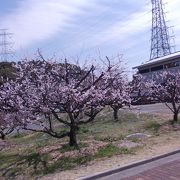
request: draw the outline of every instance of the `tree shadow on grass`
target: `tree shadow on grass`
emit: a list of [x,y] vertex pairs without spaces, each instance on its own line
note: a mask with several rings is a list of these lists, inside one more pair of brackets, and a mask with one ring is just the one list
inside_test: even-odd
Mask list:
[[[5,179],[19,179],[17,178],[21,176],[32,175],[36,175],[45,174],[47,170],[47,167],[48,155],[41,155],[38,153],[34,152],[28,155],[9,155],[3,156],[2,160],[4,161],[4,165],[2,166],[0,166],[0,176],[4,178]],[[7,159],[7,162],[5,162],[5,159]],[[1,155],[0,158],[1,160]]]

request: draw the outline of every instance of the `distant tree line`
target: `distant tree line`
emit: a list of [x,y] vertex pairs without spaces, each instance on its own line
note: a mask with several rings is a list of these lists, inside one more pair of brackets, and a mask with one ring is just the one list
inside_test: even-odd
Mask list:
[[16,74],[15,76],[16,71],[14,67],[13,66],[14,63],[12,62],[0,62],[0,78],[1,76],[0,81],[0,85],[1,85],[9,80],[15,80],[15,78]]

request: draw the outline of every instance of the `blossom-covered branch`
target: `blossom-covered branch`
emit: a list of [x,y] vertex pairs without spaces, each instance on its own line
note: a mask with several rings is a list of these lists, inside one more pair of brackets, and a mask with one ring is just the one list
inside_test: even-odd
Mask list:
[[146,88],[148,88],[150,98],[158,102],[166,103],[164,104],[171,110],[174,115],[173,119],[175,123],[177,120],[178,122],[178,115],[180,111],[180,72],[162,72],[164,73],[159,73],[155,75],[153,80],[149,82],[146,83]]
[[[97,114],[103,109],[107,101],[115,102],[109,98],[114,98],[114,96],[109,96],[112,81],[108,81],[111,73],[111,79],[114,74],[110,72],[115,71],[115,67],[107,67],[99,73],[94,66],[84,69],[76,65],[70,64],[66,60],[62,63],[50,62],[45,60],[41,54],[37,60],[27,60],[17,63],[15,68],[17,68],[16,81],[11,81],[5,84],[4,88],[2,89],[0,93],[2,97],[1,102],[4,110],[7,110],[8,113],[14,113],[17,122],[23,129],[38,132],[46,133],[57,138],[62,138],[69,135],[69,143],[72,147],[77,145],[76,135],[80,124],[85,124],[93,121]],[[101,86],[102,81],[107,83]],[[66,126],[67,131],[64,131],[64,126]],[[58,131],[60,126],[62,130]]]

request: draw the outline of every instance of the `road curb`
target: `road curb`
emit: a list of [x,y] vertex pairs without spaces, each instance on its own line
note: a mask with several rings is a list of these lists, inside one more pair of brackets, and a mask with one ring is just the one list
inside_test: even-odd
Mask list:
[[122,167],[116,168],[106,171],[100,173],[96,173],[96,174],[80,178],[76,179],[77,180],[93,180],[107,176],[123,171],[129,169],[133,168],[140,165],[145,165],[143,164],[149,163],[154,161],[159,160],[163,158],[165,158],[169,156],[174,155],[178,153],[180,153],[180,149],[169,153],[168,153],[158,156],[156,156],[152,158],[146,160],[140,161],[138,161],[132,164],[127,165]]

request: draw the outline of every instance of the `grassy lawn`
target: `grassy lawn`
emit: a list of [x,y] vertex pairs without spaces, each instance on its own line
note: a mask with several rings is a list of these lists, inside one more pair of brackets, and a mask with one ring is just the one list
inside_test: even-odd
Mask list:
[[[121,154],[132,154],[137,152],[141,148],[143,148],[143,146],[136,148],[127,148],[119,147],[118,144],[126,138],[126,136],[132,133],[140,132],[148,134],[154,136],[160,136],[158,131],[162,124],[166,123],[168,120],[160,117],[146,114],[142,114],[139,116],[129,112],[123,111],[119,112],[120,120],[115,122],[112,118],[112,113],[110,109],[105,109],[96,119],[96,121],[85,126],[81,126],[78,136],[79,144],[79,149],[67,146],[68,138],[60,139],[56,139],[44,134],[38,133],[32,133],[16,135],[8,138],[8,141],[12,142],[12,146],[11,148],[0,151],[0,177],[3,177],[7,179],[30,179],[34,177],[40,176],[58,171],[68,170],[87,163],[94,160],[103,158],[110,157]],[[144,140],[132,139],[131,141],[136,142],[140,142]],[[94,150],[92,146],[96,146],[98,147]]]

